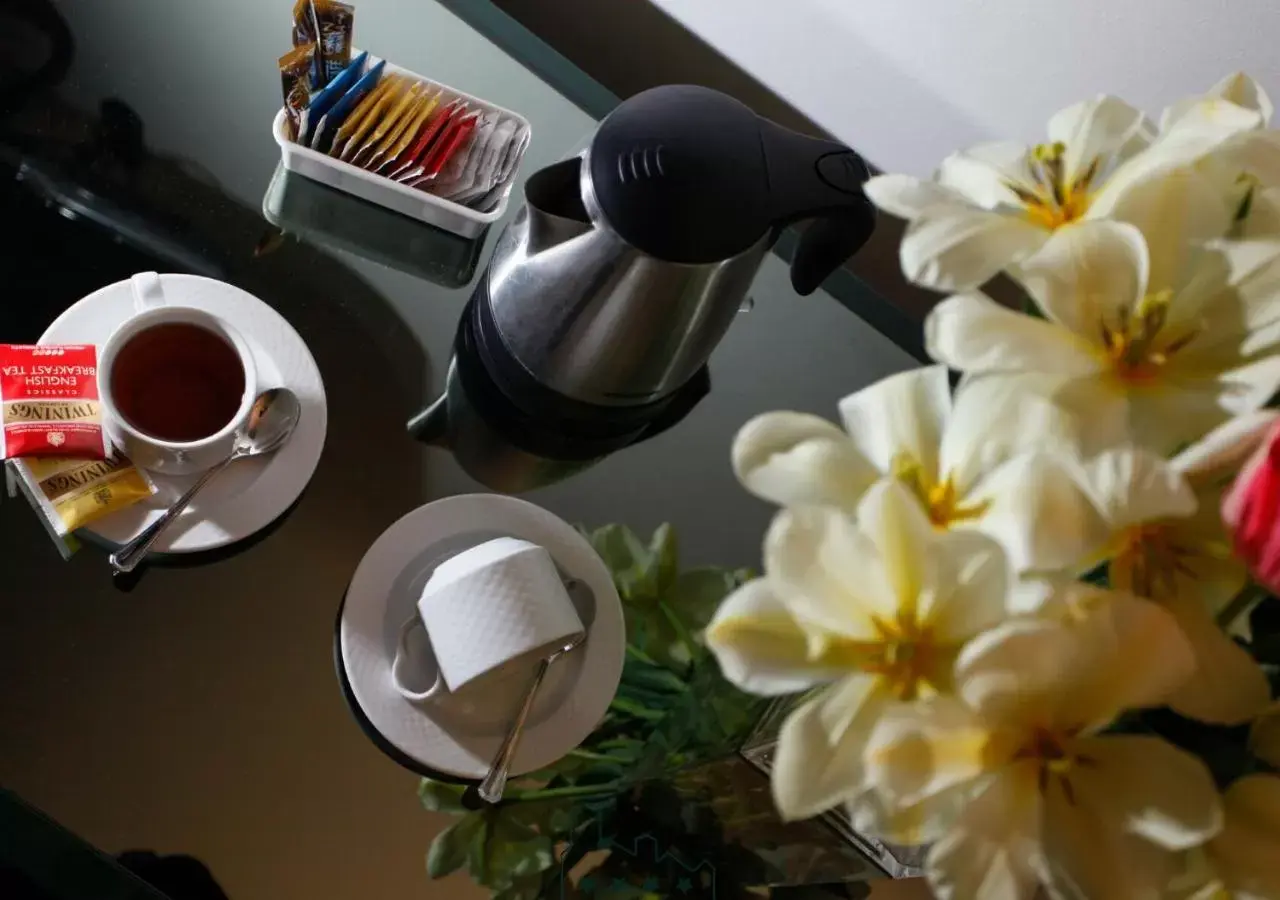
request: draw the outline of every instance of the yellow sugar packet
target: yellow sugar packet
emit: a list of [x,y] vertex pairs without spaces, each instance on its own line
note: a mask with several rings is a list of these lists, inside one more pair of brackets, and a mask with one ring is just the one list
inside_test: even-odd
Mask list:
[[102,460],[89,460],[69,458],[42,458],[10,461],[11,470],[31,505],[35,508],[64,557],[69,557],[77,545],[69,539],[71,532],[152,496],[157,489],[149,477],[122,455]]
[[[339,129],[330,152],[345,161],[350,161],[351,156],[362,146],[365,139],[379,119],[386,108],[403,89],[405,80],[402,76],[391,75],[383,78],[374,89],[365,97]],[[343,143],[340,154],[337,149],[339,143]]]
[[368,154],[375,152],[376,148],[404,117],[423,87],[422,82],[412,81],[404,92],[399,95],[393,107],[383,115],[365,144],[352,159],[353,164],[367,165],[369,159]]

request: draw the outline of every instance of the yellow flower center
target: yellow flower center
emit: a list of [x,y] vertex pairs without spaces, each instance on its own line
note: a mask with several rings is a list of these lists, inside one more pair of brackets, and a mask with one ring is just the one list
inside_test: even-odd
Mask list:
[[1196,578],[1199,564],[1210,559],[1229,559],[1232,551],[1225,541],[1190,540],[1185,532],[1177,527],[1177,520],[1163,520],[1132,526],[1121,533],[1111,547],[1112,557],[1108,569],[1109,583],[1113,588],[1127,591],[1157,601],[1165,599],[1175,594],[1177,577]]
[[1041,793],[1046,793],[1051,783],[1057,783],[1062,789],[1070,802],[1074,802],[1074,792],[1069,778],[1075,768],[1096,764],[1093,759],[1078,752],[1073,745],[1079,729],[1058,729],[1040,726],[1033,729],[1015,755],[1015,759],[1033,761],[1038,766],[1038,785]]
[[940,481],[933,481],[922,464],[908,453],[900,452],[894,458],[890,473],[912,491],[921,503],[932,524],[937,530],[944,530],[958,522],[982,518],[990,505],[989,500],[965,504],[960,496],[953,477],[950,473]]
[[1166,289],[1143,297],[1135,309],[1122,308],[1115,322],[1101,321],[1099,325],[1102,343],[1114,374],[1123,381],[1131,383],[1148,382],[1158,377],[1176,353],[1186,347],[1199,333],[1194,329],[1178,334],[1172,334],[1165,328],[1173,292]]
[[1062,141],[1051,144],[1040,144],[1031,149],[1027,157],[1027,165],[1030,175],[1030,183],[1022,184],[1008,182],[1007,186],[1025,206],[1025,213],[1030,220],[1044,228],[1053,230],[1082,218],[1087,213],[1091,200],[1090,188],[1098,172],[1100,161],[1096,156],[1081,174],[1072,180],[1066,177],[1064,159],[1066,148]]
[[921,624],[912,612],[901,612],[894,621],[874,620],[879,640],[874,644],[863,669],[884,679],[891,693],[902,701],[909,701],[938,692],[949,685],[955,654],[954,648],[938,644],[931,628]]

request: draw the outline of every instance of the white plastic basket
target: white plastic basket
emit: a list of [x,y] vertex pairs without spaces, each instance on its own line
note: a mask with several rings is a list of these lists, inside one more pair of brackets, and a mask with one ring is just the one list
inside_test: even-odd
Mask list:
[[[476,237],[491,223],[501,218],[507,209],[510,191],[519,170],[519,163],[513,168],[497,206],[492,211],[482,212],[397,182],[294,142],[287,135],[285,110],[281,107],[273,121],[273,135],[281,150],[283,166],[289,170],[408,216],[465,237]],[[514,119],[525,131],[530,131],[530,124],[523,116],[413,72],[387,62],[383,75],[398,74],[418,80],[443,91],[441,105],[458,98],[467,102],[470,110],[499,114]]]

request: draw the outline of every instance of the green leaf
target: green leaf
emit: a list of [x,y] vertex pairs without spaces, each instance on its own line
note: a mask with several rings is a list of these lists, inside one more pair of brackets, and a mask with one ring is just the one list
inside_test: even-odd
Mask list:
[[462,803],[462,797],[465,790],[465,786],[443,783],[424,777],[420,782],[418,792],[421,803],[427,810],[448,813],[466,813],[467,809]]
[[464,817],[436,836],[432,843],[427,856],[427,869],[429,877],[436,879],[444,877],[460,868],[468,859],[471,844],[484,826],[483,813],[474,813]]
[[652,558],[654,586],[658,595],[664,594],[676,581],[679,570],[678,546],[674,529],[669,523],[664,523],[656,529],[650,541],[649,548]]
[[612,524],[596,529],[591,535],[590,542],[609,568],[619,591],[624,601],[641,601],[655,598],[657,587],[657,560],[655,554],[629,529],[622,525]]
[[691,631],[700,631],[705,628],[724,599],[739,583],[736,573],[719,568],[699,568],[680,573],[672,589],[664,599],[671,608],[676,612]]

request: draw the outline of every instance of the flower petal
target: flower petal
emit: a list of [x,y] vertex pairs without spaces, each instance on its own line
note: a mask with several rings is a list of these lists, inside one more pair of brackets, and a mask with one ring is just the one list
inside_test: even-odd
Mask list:
[[857,511],[858,527],[870,537],[878,551],[899,608],[913,610],[921,598],[939,590],[938,570],[933,550],[934,534],[932,526],[916,498],[897,479],[885,478],[868,491]]
[[938,450],[944,427],[951,410],[951,397],[947,372],[945,366],[929,366],[889,376],[840,400],[839,411],[845,427],[856,448],[880,473],[889,474],[899,454],[906,454],[921,465],[930,479],[938,476]]
[[853,510],[863,493],[879,474],[841,430],[826,420],[809,414],[790,412],[772,412],[755,417],[739,430],[732,448],[733,469],[740,482],[755,495],[780,505],[825,504]]
[[1149,145],[1154,136],[1154,126],[1143,113],[1117,97],[1102,95],[1094,99],[1077,103],[1056,113],[1047,124],[1050,141],[1061,142],[1065,145],[1065,172],[1068,181],[1074,182],[1097,160],[1100,167],[1111,158],[1125,159]]
[[1027,166],[1027,148],[1015,142],[993,142],[975,146],[947,157],[938,168],[938,182],[950,188],[984,210],[1019,204],[1016,194],[1008,188],[1010,183],[1024,183],[1029,177]]
[[740,587],[724,600],[705,631],[707,645],[715,655],[726,679],[743,690],[759,695],[772,696],[798,692],[846,674],[843,668],[818,666],[810,659],[808,638],[774,592],[767,579],[756,579]]
[[951,367],[969,373],[1013,373],[1025,371],[1085,376],[1102,371],[1101,359],[1089,344],[1064,327],[1001,307],[981,292],[953,296],[943,301],[930,312],[925,323],[926,347],[931,357]]
[[[861,692],[861,705],[856,707],[845,730],[833,737],[823,721],[828,691],[808,700],[789,715],[780,730],[772,777],[773,794],[780,816],[787,821],[807,818],[850,800],[864,790],[863,748],[867,737],[888,702],[887,695],[874,689]],[[874,684],[874,679],[866,676],[855,676],[864,684]],[[842,691],[841,698],[847,700],[850,695]]]
[[1197,510],[1197,498],[1181,473],[1160,456],[1137,448],[1130,447],[1101,453],[1083,465],[1085,484],[1099,512],[1115,531],[1141,524],[1171,518],[1181,518],[1191,516]]
[[945,644],[958,646],[1007,617],[1012,576],[1008,558],[999,542],[985,534],[961,529],[954,529],[937,535],[931,543],[931,556],[939,572],[936,587],[930,596],[920,598],[920,616],[931,628],[936,638]]
[[1182,472],[1186,478],[1197,483],[1206,482],[1233,475],[1266,439],[1276,422],[1280,420],[1280,412],[1264,409],[1232,418],[1175,456],[1170,462],[1172,466]]
[[1280,897],[1280,778],[1270,775],[1249,775],[1234,782],[1224,796],[1226,827],[1210,846],[1210,853],[1216,866],[1235,895],[1249,900]]
[[938,900],[968,900],[972,898],[997,898],[1001,900],[1030,900],[1037,894],[1038,882],[1037,868],[1040,861],[1040,821],[1042,816],[1036,766],[1028,761],[1009,767],[991,780],[967,806],[953,828],[931,848],[926,865],[928,878]]
[[900,262],[905,278],[919,285],[941,291],[969,290],[988,281],[1008,265],[1023,259],[1038,250],[1049,233],[1023,217],[968,207],[934,208],[910,224],[900,246]]
[[1225,235],[1234,220],[1235,210],[1212,179],[1190,168],[1190,163],[1167,154],[1161,158],[1162,141],[1151,149],[1133,158],[1113,175],[1089,209],[1088,219],[1107,218],[1136,225],[1146,240],[1149,257],[1148,289],[1152,292],[1180,287],[1188,248]]
[[1080,740],[1073,749],[1090,763],[1073,767],[1068,776],[1079,802],[1092,808],[1099,817],[1168,850],[1185,850],[1204,843],[1220,831],[1223,821],[1222,806],[1211,773],[1198,758],[1156,737],[1141,735],[1111,735]]
[[1125,832],[1124,821],[1116,819],[1114,808],[1083,802],[1074,789],[1077,779],[1072,776],[1069,789],[1065,780],[1049,779],[1043,805],[1042,834],[1048,888],[1054,897],[1076,900],[1159,900],[1176,869],[1176,856],[1153,844]]
[[1148,250],[1142,232],[1132,225],[1110,221],[1085,221],[1058,229],[1039,252],[1018,265],[1011,273],[1048,317],[1090,344],[1098,342],[1102,323],[1115,324],[1122,314],[1131,311],[1146,292],[1149,270]]
[[1280,703],[1272,705],[1253,725],[1250,734],[1250,748],[1255,755],[1273,767],[1280,768]]
[[1193,652],[1174,619],[1154,603],[1124,594],[1073,584],[1060,587],[1064,596],[1049,602],[1079,612],[1069,623],[1011,620],[979,636],[965,647],[955,667],[959,696],[984,715],[1003,722],[1039,722],[1046,718],[1067,728],[1097,728],[1109,722],[1123,710],[1158,705],[1190,676],[1194,668]]
[[965,496],[980,478],[1011,458],[1025,451],[1050,446],[1070,449],[1076,445],[1079,435],[1077,419],[1052,400],[1050,390],[1033,379],[978,376],[965,379],[955,394],[954,406],[943,430],[938,471],[952,478],[959,494]]
[[1007,761],[992,744],[992,735],[986,723],[972,710],[953,697],[937,696],[925,701],[896,705],[884,711],[868,739],[864,757],[867,786],[881,797],[890,811],[914,806],[929,798],[973,781]]
[[1196,596],[1181,596],[1164,601],[1164,605],[1177,620],[1196,656],[1196,670],[1189,680],[1170,696],[1169,705],[1181,714],[1206,722],[1231,725],[1247,722],[1262,713],[1271,701],[1269,684],[1263,671],[1246,651],[1219,629],[1201,598]]
[[912,220],[934,209],[951,206],[968,206],[968,201],[957,192],[935,182],[901,174],[877,175],[863,185],[864,194],[880,209],[899,218]]
[[967,784],[927,798],[914,806],[891,808],[873,791],[866,792],[849,803],[848,814],[857,834],[875,837],[898,845],[915,846],[931,843],[945,835],[967,804],[971,790]]
[[[1161,455],[1169,455],[1213,430],[1232,415],[1231,404],[1238,401],[1251,401],[1260,389],[1251,383],[1253,379],[1263,380],[1268,373],[1254,369],[1234,374],[1184,378],[1171,374],[1167,380],[1132,387],[1129,391],[1129,437],[1133,443]],[[1231,381],[1235,377],[1241,384],[1238,389]],[[1242,402],[1241,406],[1249,406],[1249,402]],[[1239,390],[1239,398],[1232,394]]]
[[1046,453],[1028,453],[1013,459],[991,472],[971,492],[971,502],[989,504],[985,513],[974,525],[998,540],[1008,552],[1012,567],[1019,573],[1049,573],[1076,567],[1085,557],[1097,552],[1110,536],[1111,529],[1098,513],[1081,483],[1082,469],[1075,461]]
[[872,541],[856,527],[852,519],[837,510],[823,507],[784,509],[775,518],[766,536],[764,551],[765,568],[776,594],[806,631],[810,625],[855,641],[874,641],[880,636],[873,619],[893,620],[897,612],[897,599],[884,571],[884,565]]

